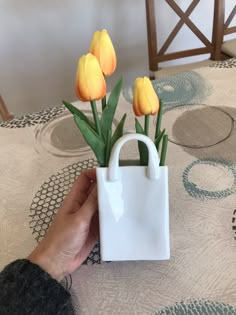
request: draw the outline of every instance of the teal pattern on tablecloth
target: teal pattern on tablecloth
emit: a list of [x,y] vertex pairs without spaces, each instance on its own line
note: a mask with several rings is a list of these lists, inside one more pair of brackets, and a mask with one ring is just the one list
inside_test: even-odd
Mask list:
[[[192,197],[202,199],[221,199],[227,197],[236,192],[236,164],[230,161],[220,158],[205,158],[207,159],[202,159],[196,160],[186,167],[184,171],[182,176],[183,182],[185,189],[189,194]],[[226,169],[228,171],[232,173],[234,180],[232,186],[227,188],[223,190],[214,191],[210,191],[203,189],[199,188],[194,182],[190,181],[189,176],[189,174],[193,167],[197,166],[195,165],[208,165],[216,167],[222,167]]]

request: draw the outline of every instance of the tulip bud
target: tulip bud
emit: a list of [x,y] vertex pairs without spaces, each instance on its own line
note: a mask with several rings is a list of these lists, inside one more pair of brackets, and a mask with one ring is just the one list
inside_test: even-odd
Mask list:
[[106,93],[106,84],[101,68],[97,59],[94,55],[88,53],[87,55],[83,55],[79,60],[78,65],[76,76],[76,94],[78,98],[82,101],[89,101],[102,99]]
[[136,116],[149,115],[149,114],[153,115],[157,114],[157,113],[159,109],[159,100],[150,80],[147,76],[143,78],[140,77],[135,80],[134,90],[133,107],[134,112]]
[[115,70],[116,68],[116,54],[111,40],[109,35],[105,29],[100,32],[101,31],[96,31],[93,36],[90,47],[89,52],[96,56],[98,60],[104,75],[107,76],[111,75]]

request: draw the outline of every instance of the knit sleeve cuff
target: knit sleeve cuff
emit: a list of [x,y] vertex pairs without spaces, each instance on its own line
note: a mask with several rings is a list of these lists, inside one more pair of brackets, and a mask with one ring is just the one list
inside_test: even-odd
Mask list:
[[43,270],[37,265],[25,259],[18,260],[8,265],[0,274],[0,281],[1,287],[4,287],[1,293],[0,301],[0,305],[4,307],[8,310],[9,308],[10,314],[16,314],[13,309],[11,313],[11,302],[16,310],[22,309],[22,314],[59,314],[65,310],[70,299],[70,295],[56,280],[52,279],[50,275]]

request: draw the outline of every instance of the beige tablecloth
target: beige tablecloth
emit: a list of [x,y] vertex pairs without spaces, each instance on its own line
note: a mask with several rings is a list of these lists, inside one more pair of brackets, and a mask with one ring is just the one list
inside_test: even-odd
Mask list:
[[[207,67],[158,80],[153,83],[158,94],[165,102],[163,125],[167,130],[170,139],[166,164],[169,168],[171,260],[161,262],[139,262],[101,263],[98,244],[82,267],[72,275],[72,291],[74,307],[83,314],[164,314],[236,314],[236,136],[235,132],[236,108],[236,60],[234,59]],[[0,268],[16,258],[27,256],[43,236],[62,201],[75,179],[83,169],[96,166],[96,161],[73,122],[73,117],[61,106],[38,113],[31,114],[0,125]],[[125,90],[120,99],[116,116],[117,121],[126,111],[128,114],[126,129],[134,129],[134,120],[131,103],[132,97],[132,87]],[[138,154],[136,144],[125,147],[122,153],[124,158],[136,158]],[[76,102],[78,107],[91,114],[89,105]],[[155,122],[152,118],[151,127],[153,133]]]

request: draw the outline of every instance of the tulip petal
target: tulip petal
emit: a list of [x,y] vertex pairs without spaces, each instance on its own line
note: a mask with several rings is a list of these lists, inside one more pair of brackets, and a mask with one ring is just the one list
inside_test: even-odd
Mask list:
[[154,115],[158,112],[159,106],[159,100],[151,82],[149,78],[145,77],[144,78],[144,89],[148,100],[150,105],[151,105],[152,111],[150,114]]
[[104,74],[104,75],[108,76],[112,74],[115,70],[116,66],[116,53],[109,35],[107,31],[105,29],[101,31],[102,32],[97,31],[94,33],[90,46],[89,52],[96,56],[98,60]]
[[116,55],[115,50],[109,35],[108,34],[106,30],[102,30],[100,37],[100,64],[104,74],[107,76],[111,75],[115,70],[116,68]]
[[96,56],[100,64],[100,61],[100,34],[101,32],[99,31],[95,31],[93,35],[93,37],[90,45],[89,52]]
[[89,95],[86,79],[84,64],[86,59],[86,55],[83,55],[79,60],[76,75],[76,94],[79,99],[83,101],[85,101],[88,99]]
[[141,78],[136,78],[134,86],[134,90],[133,103],[133,109],[136,116],[142,116],[142,114],[139,110],[139,106],[138,102],[139,98],[139,91],[138,86],[141,84],[139,83]]
[[142,78],[137,78],[135,81],[134,100],[134,111],[137,116],[146,115],[151,114],[152,110],[148,99],[146,93],[144,83],[144,79]]
[[89,53],[85,64],[85,68],[87,83],[88,88],[90,97],[91,97],[91,100],[96,100],[100,99],[104,97],[106,93],[106,85],[103,74],[101,70],[100,66],[96,57]]

